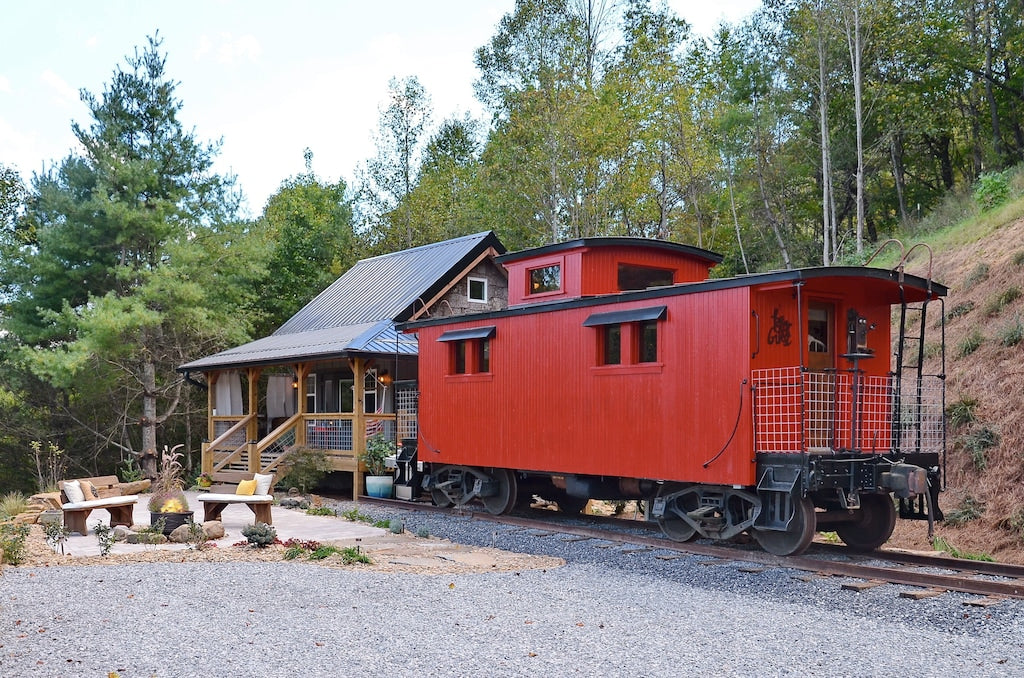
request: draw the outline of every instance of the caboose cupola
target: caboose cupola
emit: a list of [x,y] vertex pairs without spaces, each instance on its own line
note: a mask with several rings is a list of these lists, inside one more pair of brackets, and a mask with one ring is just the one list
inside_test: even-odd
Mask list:
[[509,305],[512,306],[645,289],[706,280],[710,269],[722,261],[722,256],[713,252],[673,242],[623,237],[593,237],[579,239],[503,255],[496,260],[505,266],[509,275]]

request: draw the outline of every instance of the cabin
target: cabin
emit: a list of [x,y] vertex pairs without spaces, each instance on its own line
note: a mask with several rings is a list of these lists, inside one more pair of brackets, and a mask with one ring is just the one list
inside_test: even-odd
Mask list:
[[207,388],[208,428],[202,451],[202,471],[226,482],[255,472],[274,473],[292,450],[303,448],[324,449],[333,471],[351,474],[353,498],[363,493],[363,467],[358,463],[368,437],[379,434],[396,441],[417,438],[417,339],[397,333],[395,323],[431,317],[469,314],[500,309],[507,306],[507,276],[495,259],[506,250],[494,233],[488,231],[360,261],[269,336],[179,366],[189,381]]

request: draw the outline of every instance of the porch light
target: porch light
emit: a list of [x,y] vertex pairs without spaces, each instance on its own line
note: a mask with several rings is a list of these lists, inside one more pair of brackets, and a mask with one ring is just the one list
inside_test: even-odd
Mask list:
[[388,373],[389,372],[385,370],[379,375],[378,380],[381,385],[385,387],[392,385],[393,380],[392,376]]

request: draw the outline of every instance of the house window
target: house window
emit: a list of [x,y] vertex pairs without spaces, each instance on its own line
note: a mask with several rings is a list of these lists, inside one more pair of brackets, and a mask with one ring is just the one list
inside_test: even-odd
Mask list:
[[484,303],[488,302],[488,289],[487,280],[483,278],[468,278],[468,298],[469,302]]
[[642,322],[638,324],[639,332],[638,340],[639,344],[638,362],[643,363],[652,363],[658,361],[657,339],[658,329],[656,320],[652,320]]
[[316,405],[316,374],[307,374],[305,381],[306,412],[311,413],[317,412]]
[[561,264],[554,264],[547,266],[528,270],[529,278],[529,294],[540,294],[550,292],[556,292],[561,290]]
[[621,331],[622,327],[620,324],[604,325],[602,329],[601,363],[607,365],[617,365],[621,363]]
[[618,268],[618,289],[622,291],[646,289],[652,287],[669,286],[673,284],[674,270],[619,263]]

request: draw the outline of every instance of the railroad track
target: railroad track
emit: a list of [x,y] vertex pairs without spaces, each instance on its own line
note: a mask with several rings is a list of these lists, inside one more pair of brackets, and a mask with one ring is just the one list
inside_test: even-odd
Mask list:
[[810,553],[800,556],[780,557],[758,550],[747,549],[733,545],[682,543],[651,535],[650,526],[640,522],[606,518],[598,521],[602,526],[577,525],[558,519],[563,513],[543,519],[536,516],[510,515],[497,516],[481,511],[436,507],[430,504],[362,497],[361,502],[401,509],[446,513],[549,533],[569,535],[580,540],[594,539],[680,554],[698,555],[724,562],[735,561],[755,563],[760,566],[790,568],[820,576],[836,576],[862,580],[863,583],[844,584],[844,588],[860,590],[887,583],[916,587],[920,590],[901,593],[902,597],[918,599],[950,592],[959,592],[984,596],[971,604],[988,605],[1003,599],[1024,599],[1024,566],[977,561],[887,549],[866,554],[850,552],[843,546],[815,543]]

